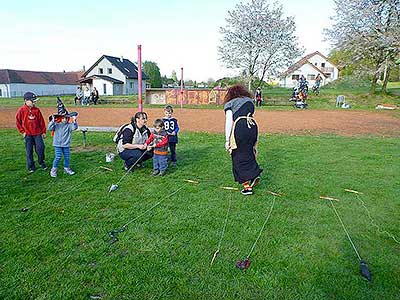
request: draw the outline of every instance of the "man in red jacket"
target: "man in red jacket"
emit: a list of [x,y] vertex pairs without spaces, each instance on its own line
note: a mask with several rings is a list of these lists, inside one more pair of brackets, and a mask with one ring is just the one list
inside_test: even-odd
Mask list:
[[38,162],[42,169],[47,169],[44,159],[45,159],[44,150],[45,148],[43,140],[46,135],[46,126],[40,110],[35,105],[38,98],[33,92],[26,92],[24,95],[25,104],[18,109],[16,116],[16,125],[19,131],[22,135],[25,141],[27,165],[29,174],[35,172],[35,163],[33,157],[33,146],[38,157]]

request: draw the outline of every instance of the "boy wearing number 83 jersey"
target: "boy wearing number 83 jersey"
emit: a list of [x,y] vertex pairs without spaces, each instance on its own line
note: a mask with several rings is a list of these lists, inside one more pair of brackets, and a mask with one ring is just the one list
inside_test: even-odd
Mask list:
[[164,114],[165,116],[163,119],[164,124],[164,128],[168,135],[169,146],[171,155],[170,159],[171,163],[171,164],[174,168],[176,165],[176,145],[178,142],[178,134],[179,128],[177,119],[172,117],[173,112],[173,108],[171,105],[167,105],[164,110]]

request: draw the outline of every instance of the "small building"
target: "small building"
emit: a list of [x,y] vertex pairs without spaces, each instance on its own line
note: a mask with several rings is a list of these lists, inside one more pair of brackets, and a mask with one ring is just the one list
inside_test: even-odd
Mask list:
[[337,79],[339,74],[339,70],[337,66],[333,63],[325,56],[317,51],[307,55],[288,68],[281,76],[279,83],[280,86],[284,87],[293,88],[297,83],[301,75],[304,75],[311,86],[315,84],[315,79],[319,73],[322,77],[321,85],[324,85]]
[[[91,91],[95,86],[100,95],[127,95],[138,94],[138,69],[136,65],[129,60],[122,57],[121,58],[105,55],[103,55],[84,73],[79,81],[82,85],[88,87]],[[144,92],[146,88],[146,81],[148,78],[142,71],[142,92]]]
[[0,69],[0,97],[22,97],[26,91],[31,91],[41,96],[46,95],[58,95],[75,94],[78,83],[82,73],[80,72],[52,72],[30,71],[22,70]]

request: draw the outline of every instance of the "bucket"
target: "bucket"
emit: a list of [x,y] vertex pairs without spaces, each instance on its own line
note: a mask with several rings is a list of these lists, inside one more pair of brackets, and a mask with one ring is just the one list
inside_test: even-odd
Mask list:
[[115,155],[114,153],[107,153],[106,156],[106,162],[108,163],[114,161]]

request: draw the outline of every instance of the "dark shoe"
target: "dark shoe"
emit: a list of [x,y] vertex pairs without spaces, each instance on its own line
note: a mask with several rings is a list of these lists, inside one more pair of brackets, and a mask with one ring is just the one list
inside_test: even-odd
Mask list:
[[47,170],[47,165],[44,163],[40,165],[40,166],[42,170]]
[[244,195],[252,195],[253,193],[253,191],[251,187],[247,188],[245,188],[241,190],[241,193]]
[[174,167],[178,166],[177,165],[177,163],[175,162],[171,162],[171,166]]
[[156,176],[161,173],[160,172],[159,170],[154,170],[152,175],[155,176]]
[[252,188],[258,185],[260,181],[260,177],[259,176],[250,181],[250,187],[252,187]]
[[35,172],[35,169],[28,169],[28,173],[30,174]]
[[164,170],[165,171],[160,171],[159,176],[165,176],[166,175],[166,171]]
[[135,165],[137,166],[135,167],[140,168],[144,168],[144,167],[143,163],[139,163]]

